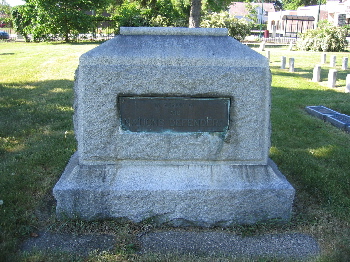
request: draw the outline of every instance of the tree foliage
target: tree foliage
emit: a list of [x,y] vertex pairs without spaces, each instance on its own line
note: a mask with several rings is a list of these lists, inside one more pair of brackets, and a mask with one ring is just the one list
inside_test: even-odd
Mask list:
[[342,27],[338,27],[330,24],[327,22],[320,22],[317,29],[309,30],[305,33],[301,34],[296,44],[297,48],[304,51],[314,51],[333,52],[337,52],[344,51],[347,45],[346,37],[347,33],[347,29]]
[[321,4],[325,4],[327,1],[328,0],[283,0],[283,9],[286,10],[297,10],[298,7],[307,6],[309,6],[318,5],[320,2],[321,1]]
[[[22,6],[18,6],[13,12],[13,17],[16,29],[28,40],[28,36],[32,35],[34,41],[49,40],[53,38],[57,38],[62,39],[68,42],[79,34],[93,31],[94,21],[102,11],[106,11],[111,14],[111,19],[116,21],[116,31],[122,26],[166,26],[187,27],[193,10],[193,0],[93,0],[27,0],[26,4]],[[199,6],[197,6],[197,16],[196,21],[193,26],[198,27],[200,18],[204,14],[225,10],[231,1],[229,0],[201,0]],[[93,16],[87,12],[94,9],[95,16]]]
[[117,22],[117,27],[124,26],[135,26],[133,27],[142,26],[187,26],[187,19],[186,19],[188,10],[186,9],[189,7],[179,2],[174,4],[171,0],[161,0],[150,2],[138,2],[126,0],[121,5],[108,9],[112,14],[112,19]]
[[246,21],[248,20],[244,19],[238,19],[231,16],[229,14],[227,11],[223,11],[219,13],[214,13],[208,14],[204,17],[201,23],[202,28],[203,27],[212,28],[228,28],[229,35],[240,41],[244,40],[245,37],[250,34],[252,24]]
[[6,1],[2,0],[1,2],[0,0],[0,27],[11,27],[12,23],[11,14],[11,7]]
[[111,5],[108,11],[112,13],[114,19],[118,21],[118,26],[178,26],[185,27],[190,26],[195,27],[199,27],[200,19],[203,14],[210,12],[217,12],[222,10],[226,10],[231,1],[229,0],[204,0],[200,1],[196,0],[139,0],[135,1],[129,0],[125,0],[118,5],[119,6]]
[[47,39],[51,37],[61,37],[67,42],[76,36],[80,32],[87,32],[93,25],[93,21],[94,17],[88,14],[87,11],[102,8],[109,3],[105,0],[96,1],[90,0],[28,0],[26,4],[15,9],[13,15],[15,26],[19,32],[25,35],[32,34],[35,41],[39,41],[43,39]]
[[32,11],[34,11],[32,7],[28,5],[22,5],[14,8],[12,12],[13,23],[15,30],[21,34],[22,34],[25,39],[26,43],[30,41],[29,34],[31,34],[31,27],[32,27],[31,23],[36,19],[36,14]]

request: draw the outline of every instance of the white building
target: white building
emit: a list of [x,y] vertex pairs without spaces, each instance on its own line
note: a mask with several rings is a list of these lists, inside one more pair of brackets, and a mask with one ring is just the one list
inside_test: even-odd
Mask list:
[[328,21],[336,25],[341,26],[346,24],[350,24],[350,0],[346,1],[338,0],[334,1],[332,0],[328,0],[326,4],[327,9],[328,13]]
[[323,20],[327,20],[335,25],[342,26],[340,25],[349,24],[350,20],[350,0],[341,3],[337,0],[335,1],[328,1],[326,5],[316,5],[312,6],[300,7],[296,10],[290,11],[282,11],[273,13],[269,13],[268,20],[268,30],[273,33],[277,36],[284,36],[297,37],[297,33],[302,33],[309,29],[315,29],[319,21]]
[[[268,24],[267,29],[271,32],[277,36],[290,36],[294,37],[299,33],[306,32],[304,31],[310,29],[314,29],[317,27],[318,21],[326,20],[333,24],[337,26],[342,26],[346,24],[350,24],[350,0],[328,0],[325,5],[318,5],[312,6],[300,7],[295,11],[288,11],[272,12],[268,13]],[[290,18],[288,21],[288,16],[292,15]],[[310,18],[313,17],[314,21]]]
[[[259,24],[262,23],[267,23],[268,19],[268,13],[273,12],[275,12],[275,8],[273,4],[274,3],[249,3],[256,9],[257,13],[257,19]],[[233,2],[229,7],[229,11],[230,15],[235,17],[239,19],[243,18],[247,18],[249,14],[249,10],[247,7],[248,4],[243,2]]]

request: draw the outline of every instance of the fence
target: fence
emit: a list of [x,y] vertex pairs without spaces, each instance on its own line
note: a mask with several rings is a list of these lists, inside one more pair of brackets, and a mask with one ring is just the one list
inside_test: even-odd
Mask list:
[[84,33],[80,33],[76,39],[78,41],[90,40],[93,41],[101,41],[108,40],[114,37],[118,33],[118,29],[116,25],[116,21],[112,20],[96,20],[92,31]]
[[269,43],[282,44],[291,44],[289,43],[294,42],[298,39],[291,37],[276,37],[274,38],[270,37],[268,38],[264,38],[264,41]]
[[[80,42],[88,40],[91,41],[103,41],[108,40],[114,37],[118,33],[118,29],[116,25],[116,21],[112,20],[95,20],[91,30],[87,32],[81,32],[77,35],[71,35],[70,38],[71,40]],[[23,36],[18,33],[12,28],[1,28],[0,31],[6,31],[10,36],[9,40],[16,41],[24,41]],[[44,39],[47,41],[62,41],[64,40],[61,36],[55,35],[47,35]],[[29,34],[30,39],[34,38]]]

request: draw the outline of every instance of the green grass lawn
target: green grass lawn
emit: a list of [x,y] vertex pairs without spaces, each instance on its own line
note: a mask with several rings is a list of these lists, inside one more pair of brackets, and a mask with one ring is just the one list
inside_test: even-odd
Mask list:
[[[176,257],[150,258],[133,253],[135,235],[153,226],[147,222],[137,225],[112,221],[97,222],[67,221],[57,221],[54,214],[55,202],[52,195],[52,188],[59,178],[71,155],[76,149],[72,123],[74,72],[78,65],[78,59],[80,55],[93,48],[97,44],[68,44],[0,43],[0,253],[0,261],[76,261],[68,254],[19,254],[18,249],[20,242],[41,230],[51,230],[57,232],[108,232],[117,234],[119,240],[114,253],[92,256],[85,261],[124,261],[129,259],[136,261],[209,261],[203,258],[189,257],[182,258]],[[233,227],[225,230],[239,234],[250,234],[292,232],[300,232],[313,235],[319,242],[323,253],[319,261],[350,261],[350,135],[329,124],[307,114],[304,109],[307,105],[323,105],[339,112],[350,115],[350,94],[343,93],[347,71],[341,70],[341,57],[350,57],[350,53],[336,53],[339,79],[336,88],[332,89],[326,87],[328,64],[322,66],[322,83],[311,83],[313,67],[321,61],[321,54],[314,52],[288,52],[286,47],[266,49],[271,51],[272,93],[271,119],[272,125],[271,148],[270,155],[282,172],[296,189],[296,195],[291,222],[283,225],[265,224]],[[281,56],[291,57],[295,58],[295,73],[280,69]],[[327,53],[327,60],[329,61],[331,53]]]

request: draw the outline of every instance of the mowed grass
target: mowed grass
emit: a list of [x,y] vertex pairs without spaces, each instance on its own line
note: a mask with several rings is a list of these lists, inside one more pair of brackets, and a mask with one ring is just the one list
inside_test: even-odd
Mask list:
[[[59,178],[69,158],[76,148],[72,123],[74,72],[78,65],[78,59],[80,55],[93,48],[97,44],[62,44],[0,43],[0,205],[0,261],[149,261],[214,261],[210,258],[194,256],[163,255],[138,255],[134,252],[137,248],[136,234],[154,228],[150,220],[138,225],[113,221],[94,222],[72,221],[57,221],[54,214],[55,202],[52,195],[52,188]],[[326,88],[328,64],[322,66],[322,83],[311,83],[313,66],[321,62],[321,53],[288,52],[286,47],[280,48],[266,48],[271,51],[272,93],[271,120],[272,124],[271,149],[271,157],[296,190],[292,222],[283,225],[263,223],[257,225],[232,227],[224,230],[238,234],[251,235],[266,233],[301,232],[313,235],[320,243],[323,252],[318,261],[350,261],[350,134],[307,114],[304,109],[307,105],[323,105],[350,116],[350,94],[343,93],[347,71],[341,70],[341,60],[343,56],[350,57],[350,53],[337,53],[339,80],[335,89]],[[118,242],[113,253],[93,254],[88,258],[78,258],[68,254],[20,254],[19,247],[22,241],[45,229],[57,232],[86,233],[112,233],[117,235]],[[281,56],[291,57],[295,58],[295,73],[280,69]],[[327,53],[327,60],[329,61],[331,53]],[[198,228],[189,230],[202,230]]]

